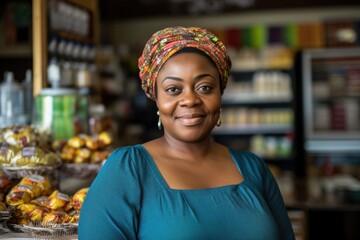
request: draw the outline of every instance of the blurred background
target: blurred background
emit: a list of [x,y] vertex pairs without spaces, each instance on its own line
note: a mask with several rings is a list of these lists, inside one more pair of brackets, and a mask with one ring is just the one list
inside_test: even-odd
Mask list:
[[231,76],[223,97],[221,118],[223,125],[212,132],[214,139],[231,147],[254,152],[266,161],[276,177],[283,193],[298,239],[360,239],[360,110],[360,3],[354,0],[303,0],[299,1],[221,0],[88,0],[2,0],[0,4],[0,128],[16,124],[32,125],[51,135],[52,140],[67,140],[81,133],[95,135],[105,131],[111,132],[115,147],[143,142],[161,135],[157,127],[156,105],[147,99],[141,88],[138,73],[137,62],[145,43],[155,31],[170,26],[197,26],[210,29],[225,43],[233,62]]

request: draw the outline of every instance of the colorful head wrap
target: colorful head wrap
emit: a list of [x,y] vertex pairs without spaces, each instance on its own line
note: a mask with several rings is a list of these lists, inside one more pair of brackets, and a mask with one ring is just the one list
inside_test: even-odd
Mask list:
[[187,27],[189,28],[178,26],[180,27],[168,27],[153,34],[146,44],[142,54],[138,61],[139,72],[139,76],[142,82],[142,87],[146,94],[150,99],[155,100],[155,82],[158,74],[162,66],[170,57],[183,48],[189,48],[189,47],[198,49],[202,51],[212,59],[216,65],[220,74],[221,88],[222,86],[221,93],[225,89],[231,67],[231,61],[228,55],[224,44],[212,33],[205,29],[194,27]]

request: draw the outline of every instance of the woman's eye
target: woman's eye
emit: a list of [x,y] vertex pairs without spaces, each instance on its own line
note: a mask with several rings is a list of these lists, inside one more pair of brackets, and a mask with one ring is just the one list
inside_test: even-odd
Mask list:
[[176,94],[180,92],[180,89],[179,89],[175,87],[169,87],[171,88],[167,88],[166,91],[167,92],[171,94]]
[[210,86],[202,86],[198,88],[200,89],[199,90],[202,92],[205,92],[206,93],[211,91],[212,89],[212,87]]

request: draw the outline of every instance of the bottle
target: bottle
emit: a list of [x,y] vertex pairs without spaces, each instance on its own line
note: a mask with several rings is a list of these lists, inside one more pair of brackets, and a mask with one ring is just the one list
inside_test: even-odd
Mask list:
[[2,119],[1,123],[3,127],[7,126],[11,124],[24,124],[24,115],[23,117],[24,109],[24,96],[23,89],[21,85],[15,82],[13,72],[5,72],[5,79],[4,83],[0,85],[1,105],[1,115]]
[[27,117],[29,121],[32,117],[33,109],[33,89],[32,76],[32,72],[29,68],[26,72],[24,82],[23,80],[24,96],[24,112],[27,116]]
[[56,58],[52,58],[50,61],[47,71],[48,82],[49,82],[53,89],[54,88],[59,88],[60,86],[60,82],[61,78],[60,73],[60,68],[59,66]]

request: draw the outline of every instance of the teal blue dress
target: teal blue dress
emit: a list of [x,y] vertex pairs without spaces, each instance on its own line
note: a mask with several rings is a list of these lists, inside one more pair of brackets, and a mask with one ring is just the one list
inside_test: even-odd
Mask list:
[[116,149],[110,156],[93,182],[83,203],[80,215],[78,230],[78,236],[80,240],[117,240],[121,239],[162,240],[209,240],[264,239],[268,240],[283,239],[295,239],[291,224],[283,200],[276,182],[264,161],[253,154],[248,152],[242,152],[229,149],[232,157],[244,179],[242,183],[233,185],[195,190],[176,190],[169,187],[146,149],[141,144]]

